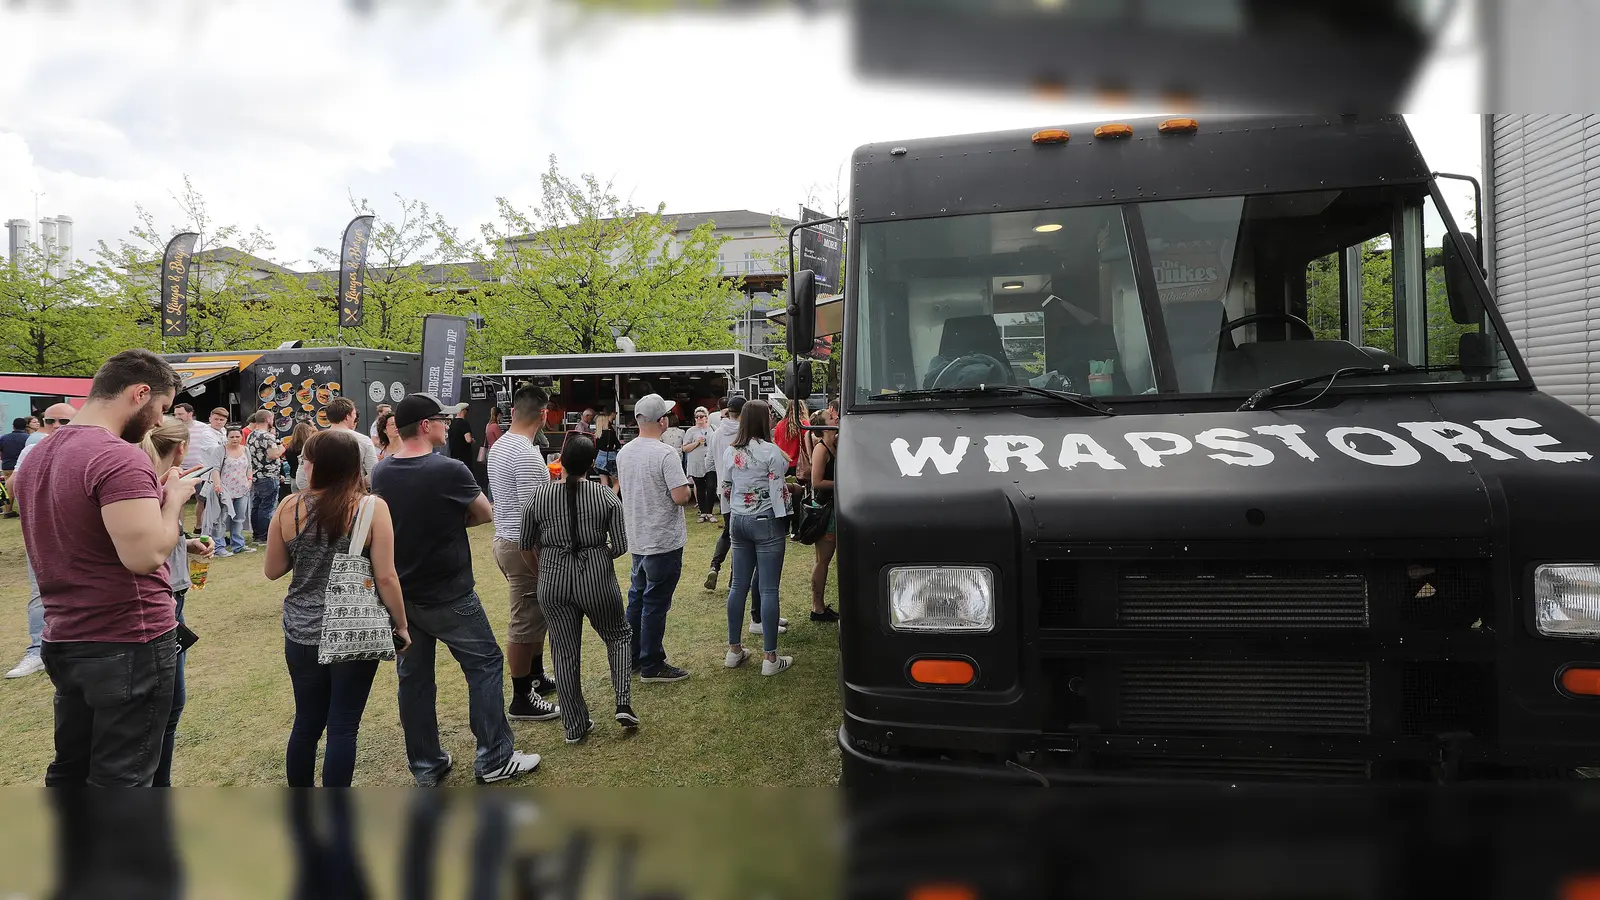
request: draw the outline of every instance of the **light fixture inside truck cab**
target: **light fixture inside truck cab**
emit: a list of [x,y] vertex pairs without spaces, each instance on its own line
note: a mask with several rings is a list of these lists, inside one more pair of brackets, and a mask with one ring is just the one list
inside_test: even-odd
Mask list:
[[925,566],[904,566],[890,569],[888,579],[890,625],[895,631],[914,632],[988,632],[994,628],[994,574],[985,567]]
[[1592,564],[1553,564],[1537,566],[1534,575],[1534,596],[1537,628],[1540,634],[1548,636],[1590,638],[1600,637],[1600,566]]

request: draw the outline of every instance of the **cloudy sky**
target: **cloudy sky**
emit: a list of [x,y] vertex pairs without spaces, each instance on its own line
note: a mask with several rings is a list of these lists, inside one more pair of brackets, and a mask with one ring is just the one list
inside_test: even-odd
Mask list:
[[[546,8],[540,16],[505,13],[522,0],[388,0],[375,14],[359,15],[343,0],[54,0],[8,0],[0,4],[0,218],[34,218],[35,191],[40,215],[72,215],[79,257],[91,259],[94,240],[125,237],[138,202],[152,210],[163,229],[183,224],[171,196],[190,175],[219,222],[262,227],[275,239],[274,259],[291,264],[309,259],[315,247],[332,245],[350,215],[347,194],[370,198],[380,216],[394,210],[393,193],[424,199],[465,231],[492,217],[497,195],[525,203],[537,196],[539,176],[552,153],[569,173],[594,172],[641,206],[663,202],[674,212],[738,208],[791,214],[813,185],[830,195],[853,148],[864,142],[1087,120],[1132,113],[1061,99],[866,83],[850,72],[848,26],[841,16],[778,12],[755,15],[577,19]],[[1407,104],[1424,151],[1434,168],[1477,173],[1479,148],[1470,84],[1473,59],[1456,49],[1430,66]],[[796,142],[784,99],[802,77],[807,97],[831,98],[837,111]],[[1464,18],[1446,43],[1456,47],[1469,32]]]

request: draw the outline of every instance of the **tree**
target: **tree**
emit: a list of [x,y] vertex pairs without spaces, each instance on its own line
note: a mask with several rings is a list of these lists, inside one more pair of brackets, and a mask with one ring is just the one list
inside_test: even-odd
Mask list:
[[587,174],[575,180],[560,173],[555,156],[541,179],[542,196],[538,206],[526,211],[499,197],[497,221],[482,226],[483,247],[470,249],[485,276],[474,296],[487,327],[469,351],[469,361],[478,366],[496,366],[503,355],[610,352],[621,335],[631,338],[638,350],[718,349],[735,345],[727,324],[749,304],[720,277],[720,248],[723,242],[709,222],[680,237],[661,206],[650,212],[619,200],[612,187]]
[[[236,225],[219,225],[210,213],[204,198],[186,176],[180,193],[173,196],[185,218],[183,227],[159,227],[151,211],[136,205],[136,224],[115,249],[99,241],[97,276],[105,282],[116,305],[135,332],[135,344],[171,352],[201,352],[269,347],[287,339],[300,339],[312,344],[327,340],[336,326],[332,313],[325,315],[305,292],[291,288],[295,273],[268,258],[275,245],[260,227],[248,231]],[[159,269],[168,240],[184,230],[200,234],[191,263],[188,335],[163,339],[159,325]]]
[[33,246],[32,251],[0,268],[0,370],[59,375],[91,375],[108,356],[137,343],[134,330],[115,303],[108,303],[98,294],[90,266],[62,258],[54,247]]
[[[378,215],[368,241],[362,326],[338,330],[336,298],[341,256],[340,249],[318,248],[315,252],[320,270],[298,278],[274,278],[272,289],[292,308],[313,308],[324,323],[317,332],[351,346],[415,352],[420,348],[423,316],[434,313],[465,313],[473,310],[470,264],[460,258],[466,249],[442,216],[432,211],[425,202],[395,194],[396,215]],[[349,198],[355,215],[376,214],[368,200]]]

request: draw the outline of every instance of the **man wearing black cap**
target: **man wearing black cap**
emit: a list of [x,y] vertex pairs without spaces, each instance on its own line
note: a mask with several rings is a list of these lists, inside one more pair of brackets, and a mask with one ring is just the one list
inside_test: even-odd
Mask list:
[[459,663],[468,684],[470,726],[477,740],[475,771],[479,783],[499,782],[535,770],[540,755],[515,751],[511,729],[503,707],[503,654],[475,590],[467,528],[491,522],[492,508],[468,467],[434,451],[447,441],[452,415],[432,395],[417,393],[402,399],[393,413],[402,446],[372,470],[372,489],[388,503],[395,530],[395,560],[406,604],[413,646],[398,658],[399,708],[411,773],[420,786],[438,785],[454,762],[440,745],[436,707],[435,660],[437,643],[442,641]]

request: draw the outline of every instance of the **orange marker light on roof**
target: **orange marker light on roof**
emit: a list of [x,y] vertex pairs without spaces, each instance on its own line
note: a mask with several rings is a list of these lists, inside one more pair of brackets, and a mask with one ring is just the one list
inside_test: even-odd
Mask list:
[[1110,138],[1122,138],[1131,137],[1134,133],[1133,126],[1122,123],[1115,123],[1099,126],[1095,131],[1095,137],[1103,139]]
[[1190,134],[1197,132],[1199,125],[1198,121],[1192,118],[1179,117],[1166,120],[1159,127],[1160,133],[1165,134],[1181,133]]
[[907,900],[978,900],[978,893],[968,885],[949,883],[922,884],[912,888],[907,895]]
[[1044,129],[1032,134],[1032,143],[1037,144],[1057,144],[1069,142],[1070,133],[1062,129]]

